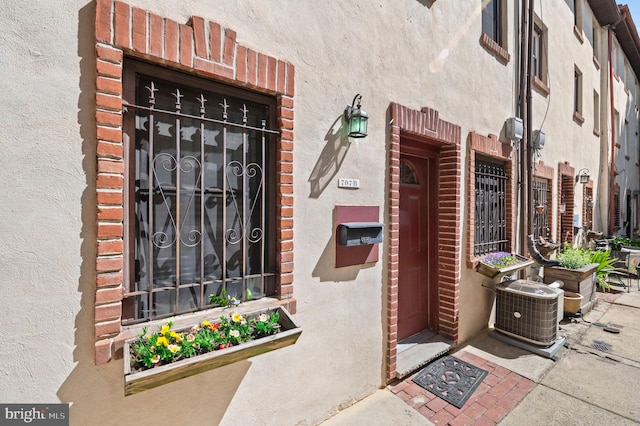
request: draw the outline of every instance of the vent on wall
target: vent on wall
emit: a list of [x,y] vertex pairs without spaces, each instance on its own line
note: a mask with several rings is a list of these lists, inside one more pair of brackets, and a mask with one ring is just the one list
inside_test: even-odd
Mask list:
[[544,284],[526,280],[517,280],[510,283],[503,284],[496,286],[496,319],[494,328],[503,333],[521,340],[541,346],[550,346],[556,342],[558,331],[558,292]]

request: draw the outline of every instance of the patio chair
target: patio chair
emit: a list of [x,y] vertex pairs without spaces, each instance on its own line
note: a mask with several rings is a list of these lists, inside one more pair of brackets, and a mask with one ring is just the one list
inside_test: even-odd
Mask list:
[[[640,275],[637,267],[640,265],[640,250],[623,247],[621,249],[622,258],[615,264],[616,267],[615,276],[620,285],[627,288],[627,292],[630,292],[631,284],[631,279],[635,280],[640,291]],[[626,284],[622,282],[622,278],[626,278]]]

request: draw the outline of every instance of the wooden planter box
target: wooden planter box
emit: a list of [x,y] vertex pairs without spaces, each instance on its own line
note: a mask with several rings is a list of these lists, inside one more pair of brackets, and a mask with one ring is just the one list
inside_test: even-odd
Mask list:
[[588,264],[582,268],[574,270],[557,266],[549,267],[544,267],[544,275],[543,282],[549,284],[558,280],[564,283],[562,289],[566,291],[577,293],[583,296],[581,307],[592,301],[596,289],[595,284],[595,274],[598,264]]
[[511,274],[521,269],[531,266],[535,262],[531,259],[529,259],[517,254],[512,254],[518,261],[518,263],[501,268],[498,268],[488,263],[481,261],[480,260],[476,267],[476,271],[490,278],[495,278],[500,277]]
[[249,317],[263,313],[269,314],[278,310],[280,329],[278,333],[232,347],[181,360],[173,363],[137,372],[131,372],[131,365],[130,346],[137,338],[125,341],[124,352],[125,396],[134,394],[184,378],[188,377],[278,349],[295,344],[302,330],[294,321],[286,309],[281,306],[252,312],[242,312]]

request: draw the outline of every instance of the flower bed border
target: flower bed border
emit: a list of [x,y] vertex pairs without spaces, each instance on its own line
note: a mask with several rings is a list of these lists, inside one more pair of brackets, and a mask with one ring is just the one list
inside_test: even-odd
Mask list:
[[139,338],[137,337],[126,341],[124,348],[124,379],[125,383],[124,390],[126,396],[141,392],[159,386],[233,363],[271,351],[295,344],[302,331],[284,307],[280,306],[242,313],[250,317],[256,316],[262,313],[270,314],[276,310],[279,315],[280,332],[229,348],[214,351],[154,368],[132,373],[131,364],[130,345]]
[[510,254],[517,259],[518,263],[501,268],[492,265],[481,260],[478,263],[476,267],[476,271],[490,278],[495,278],[499,276],[503,276],[514,272],[527,267],[534,264],[534,259],[529,259],[525,257],[515,253]]

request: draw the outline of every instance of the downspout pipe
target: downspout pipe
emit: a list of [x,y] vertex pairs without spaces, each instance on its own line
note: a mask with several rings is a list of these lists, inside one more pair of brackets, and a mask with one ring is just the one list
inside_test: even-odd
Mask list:
[[615,126],[618,124],[614,122],[615,118],[613,76],[612,49],[613,51],[613,35],[612,26],[607,26],[608,40],[609,86],[610,102],[610,106],[611,140],[610,150],[609,191],[608,228],[609,237],[614,235],[614,191],[615,169],[615,146],[616,142],[615,137]]
[[527,134],[526,153],[526,191],[525,208],[527,221],[525,228],[528,234],[533,234],[533,210],[531,204],[533,197],[532,184],[533,176],[532,121],[532,66],[533,44],[534,20],[534,1],[530,1],[528,13],[527,48],[527,78],[526,82],[527,100],[527,126],[526,130]]
[[527,247],[526,236],[529,232],[527,208],[528,188],[526,183],[528,174],[527,170],[526,149],[529,139],[530,119],[527,106],[529,97],[527,92],[529,76],[528,37],[528,28],[529,0],[522,0],[520,35],[520,59],[519,82],[520,86],[519,101],[519,114],[523,121],[524,133],[518,151],[518,157],[520,161],[519,185],[520,201],[520,250],[526,254],[525,247]]

